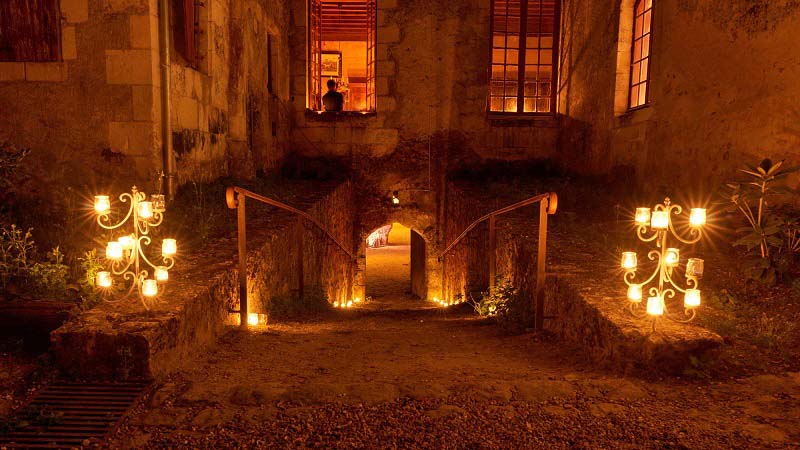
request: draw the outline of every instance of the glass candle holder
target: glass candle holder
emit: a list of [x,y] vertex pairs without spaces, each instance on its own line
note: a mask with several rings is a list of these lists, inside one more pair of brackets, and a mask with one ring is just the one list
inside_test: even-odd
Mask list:
[[110,272],[104,271],[100,271],[96,273],[96,286],[102,288],[109,288],[112,284],[112,280]]
[[161,213],[165,212],[166,208],[166,203],[164,194],[154,194],[150,196],[150,201],[153,205],[153,211],[158,212],[156,213]]
[[669,226],[669,212],[662,210],[652,212],[650,225],[652,229],[659,230],[666,230]]
[[153,297],[158,294],[158,290],[157,281],[154,279],[147,279],[142,281],[142,295],[149,297]]
[[118,241],[122,247],[123,250],[132,250],[134,247],[134,242],[135,242],[132,236],[128,235],[119,238]]
[[108,242],[106,249],[106,258],[114,260],[121,259],[123,255],[123,251],[122,244],[117,241]]
[[165,267],[161,266],[155,268],[154,273],[154,277],[157,281],[162,282],[168,281],[169,276],[168,275],[168,271]]
[[696,289],[687,289],[685,294],[684,301],[684,306],[687,308],[692,308],[700,306],[701,301],[700,290]]
[[256,313],[248,313],[247,316],[247,321],[248,325],[252,326],[256,326],[259,325],[259,315]]
[[679,264],[680,256],[679,249],[675,248],[669,248],[666,250],[665,263],[667,267],[675,267]]
[[138,204],[138,216],[143,219],[150,219],[153,215],[153,203],[148,201],[143,201]]
[[702,278],[704,270],[704,260],[697,258],[689,258],[687,262],[686,271],[686,275],[699,279]]
[[634,303],[641,303],[642,299],[642,286],[638,284],[634,284],[629,286],[627,293],[627,296],[630,301]]
[[650,222],[651,216],[651,212],[650,208],[642,207],[638,207],[640,208],[636,208],[635,217],[635,223],[641,226],[645,226]]
[[95,195],[94,206],[95,211],[99,214],[107,214],[110,210],[110,201],[109,196],[105,195]]
[[700,227],[705,225],[707,217],[707,213],[705,208],[692,208],[690,211],[690,225],[693,227]]
[[177,247],[176,240],[169,238],[162,241],[162,256],[166,257],[175,255],[177,252]]
[[635,252],[623,252],[621,260],[621,267],[626,270],[635,270],[637,266],[637,256]]
[[647,314],[654,316],[659,316],[663,315],[663,304],[660,297],[649,297],[647,304]]

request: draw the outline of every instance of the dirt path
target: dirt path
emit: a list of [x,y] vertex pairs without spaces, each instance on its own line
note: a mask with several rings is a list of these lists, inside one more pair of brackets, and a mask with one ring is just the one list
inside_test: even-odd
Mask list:
[[279,324],[245,333],[232,332],[211,352],[186,362],[185,369],[158,387],[150,399],[136,411],[107,446],[111,448],[358,448],[499,449],[542,448],[717,449],[800,448],[800,374],[771,375],[716,383],[700,383],[677,380],[651,381],[623,378],[595,370],[585,364],[578,351],[559,342],[537,342],[531,335],[505,336],[494,326],[474,318],[467,307],[442,310],[398,292],[398,287],[407,284],[408,275],[394,265],[402,250],[390,247],[368,263],[368,285],[376,301],[357,309],[339,310],[310,322]]

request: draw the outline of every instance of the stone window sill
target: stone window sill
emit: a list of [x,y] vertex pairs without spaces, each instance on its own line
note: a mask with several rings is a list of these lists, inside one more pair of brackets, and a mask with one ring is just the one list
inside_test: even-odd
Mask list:
[[558,127],[558,119],[556,114],[552,113],[488,113],[487,118],[491,126],[525,127],[546,128]]
[[653,110],[650,103],[635,108],[629,109],[625,112],[617,116],[617,124],[620,128],[628,125],[632,125],[648,121],[652,118]]
[[351,121],[368,120],[376,117],[378,113],[374,112],[342,111],[316,111],[307,109],[305,114],[308,121],[330,122],[343,121]]

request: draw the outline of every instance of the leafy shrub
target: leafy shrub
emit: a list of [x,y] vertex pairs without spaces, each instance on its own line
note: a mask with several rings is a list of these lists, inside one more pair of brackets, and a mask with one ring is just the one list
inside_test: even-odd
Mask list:
[[526,300],[529,297],[523,294],[507,279],[498,278],[493,288],[483,293],[480,299],[476,300],[472,299],[470,303],[480,316],[493,318],[506,331],[514,333],[522,332],[533,324],[533,308],[531,302]]
[[741,237],[734,242],[734,246],[744,246],[747,252],[754,256],[749,265],[749,277],[771,285],[788,274],[793,262],[793,254],[800,249],[800,230],[796,221],[782,214],[779,210],[771,208],[772,199],[777,196],[793,193],[790,189],[781,183],[788,175],[800,169],[800,167],[782,168],[783,162],[773,163],[770,159],[765,159],[757,166],[739,170],[748,176],[747,181],[727,183],[725,196],[730,203],[732,211],[739,211],[746,220],[748,225],[737,230]]
[[65,294],[67,288],[67,277],[68,267],[63,264],[64,255],[60,251],[59,247],[55,247],[48,255],[48,261],[34,263],[30,268],[27,275],[33,293],[44,296],[54,297]]
[[30,258],[35,248],[30,229],[24,232],[14,224],[9,227],[3,227],[0,231],[0,280],[3,290],[7,288],[8,284],[18,277],[25,276],[29,268],[30,262]]
[[267,308],[270,319],[291,319],[320,313],[330,309],[330,305],[326,294],[322,286],[317,285],[306,287],[303,296],[299,299],[291,295],[278,296],[271,298]]

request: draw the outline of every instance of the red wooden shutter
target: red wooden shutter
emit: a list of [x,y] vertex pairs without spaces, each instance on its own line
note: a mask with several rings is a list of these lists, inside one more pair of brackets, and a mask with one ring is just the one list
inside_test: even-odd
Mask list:
[[41,62],[61,60],[60,35],[60,15],[59,0],[0,0],[0,61],[30,61]]
[[321,0],[309,0],[309,60],[308,97],[308,107],[313,110],[322,110],[322,105],[321,99],[322,93],[321,60]]
[[175,0],[173,31],[174,42],[176,50],[181,54],[190,66],[197,66],[197,60],[195,24],[195,0]]

